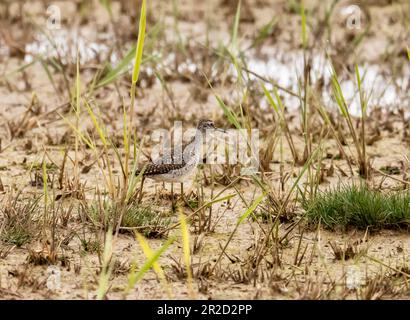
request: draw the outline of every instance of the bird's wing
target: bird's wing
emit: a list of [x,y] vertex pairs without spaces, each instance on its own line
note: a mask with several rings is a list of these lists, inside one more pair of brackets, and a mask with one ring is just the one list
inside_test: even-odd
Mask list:
[[[150,163],[145,166],[145,170],[144,171],[143,176],[149,176],[163,174],[169,173],[171,171],[181,169],[186,165],[184,163],[178,164],[158,164]],[[137,170],[135,174],[139,175],[142,170]]]

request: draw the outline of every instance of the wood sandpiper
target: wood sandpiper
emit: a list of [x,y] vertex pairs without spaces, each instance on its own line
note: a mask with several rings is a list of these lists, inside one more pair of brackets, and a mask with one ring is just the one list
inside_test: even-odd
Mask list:
[[[174,183],[175,182],[179,182],[181,186],[181,194],[183,197],[183,183],[191,179],[196,171],[197,166],[200,162],[202,154],[202,149],[205,133],[215,131],[226,132],[224,129],[216,128],[212,120],[200,120],[197,126],[195,135],[187,145],[176,150],[172,150],[155,161],[147,164],[141,170],[137,170],[135,174],[139,175],[143,170],[141,187],[145,178],[149,178],[158,181]],[[173,193],[173,184],[171,184],[171,193],[172,201],[174,200]]]

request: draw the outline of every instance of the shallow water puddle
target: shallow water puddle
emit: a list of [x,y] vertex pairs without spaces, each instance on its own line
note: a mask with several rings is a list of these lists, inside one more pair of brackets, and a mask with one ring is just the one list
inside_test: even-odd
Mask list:
[[[28,64],[38,56],[45,58],[58,58],[64,64],[77,62],[77,46],[81,64],[106,60],[109,54],[110,62],[115,66],[119,61],[118,56],[104,43],[112,38],[109,34],[98,35],[99,41],[88,41],[86,35],[79,35],[77,31],[63,29],[53,31],[50,37],[43,34],[37,34],[34,41],[25,46],[26,54],[24,60]],[[387,109],[393,109],[400,107],[406,109],[406,116],[410,116],[410,98],[407,92],[410,85],[410,65],[403,65],[402,74],[394,79],[381,65],[363,64],[358,67],[362,78],[364,92],[369,96],[369,108],[380,107]],[[264,56],[268,59],[259,58],[252,52],[248,53],[246,58],[248,69],[261,76],[271,79],[279,85],[289,89],[296,93],[299,92],[299,80],[303,75],[303,51],[299,50],[288,52],[282,52],[269,48],[265,48]],[[322,80],[325,88],[322,92],[322,98],[325,105],[332,108],[336,107],[332,94],[331,83],[331,66],[325,54],[313,54],[311,64],[311,73],[312,85]],[[353,72],[350,77],[345,74],[339,75],[340,84],[352,116],[361,116],[360,100]],[[153,54],[160,57],[158,66],[166,73],[173,73],[169,66],[175,65],[176,56],[172,52],[162,57],[157,51]],[[202,66],[188,58],[177,66],[177,71],[181,74],[186,73],[195,74]],[[283,92],[283,103],[290,109],[296,109],[301,105],[298,98]],[[6,45],[0,43],[0,55],[7,56],[9,51]],[[260,102],[260,108],[268,109],[268,101],[263,98]],[[152,75],[154,71],[149,65],[142,68],[148,75]],[[229,73],[236,78],[236,70],[232,65]],[[249,79],[258,81],[257,77],[251,74]],[[131,73],[132,64],[128,67]]]
[[[24,61],[28,63],[32,62],[36,56],[40,56],[45,59],[50,58],[59,58],[63,64],[76,63],[77,57],[77,47],[78,49],[80,63],[85,64],[95,60],[103,60],[107,58],[110,50],[108,46],[102,42],[109,39],[107,34],[100,42],[90,41],[84,36],[73,30],[63,30],[54,30],[50,36],[43,34],[37,34],[34,41],[25,45],[26,56],[25,54]],[[110,59],[113,63],[116,59],[116,54],[112,52]]]
[[[383,70],[381,66],[372,64],[359,65],[359,72],[362,78],[362,87],[367,96],[370,97],[368,105],[371,108],[376,106],[388,109],[393,109],[399,107],[410,109],[410,98],[407,93],[410,83],[410,65],[404,65],[401,77],[394,78]],[[271,79],[281,86],[289,89],[296,93],[299,92],[299,81],[303,76],[303,51],[293,51],[295,52],[280,53],[273,55],[267,60],[251,57],[247,61],[249,69],[261,76],[266,77]],[[322,91],[322,95],[323,101],[326,106],[336,107],[332,94],[331,83],[331,64],[324,54],[317,54],[312,56],[311,67],[311,74],[312,84],[316,84],[319,80],[323,81],[325,90]],[[339,75],[340,85],[352,115],[356,116],[360,116],[361,112],[360,105],[360,99],[354,73],[351,73],[353,77],[349,77],[345,74]],[[300,103],[299,99],[284,92],[284,104],[291,109],[299,107]],[[261,107],[268,108],[268,103],[264,98]],[[257,77],[250,75],[250,79],[257,80]],[[410,110],[408,110],[408,116],[410,116]]]

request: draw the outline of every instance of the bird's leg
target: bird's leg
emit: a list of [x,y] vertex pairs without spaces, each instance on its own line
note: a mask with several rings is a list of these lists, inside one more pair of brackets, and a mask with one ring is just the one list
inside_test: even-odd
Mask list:
[[189,207],[190,207],[189,203],[188,202],[186,196],[185,198],[183,183],[182,181],[180,184],[181,197],[180,195],[181,203],[182,203]]
[[158,189],[159,189],[159,187],[156,183],[155,186],[155,202],[159,201],[160,197],[160,193]]
[[183,201],[184,200],[185,200],[184,194],[183,183],[182,181],[180,184],[181,197]]
[[162,199],[164,198],[163,194],[166,189],[165,185],[165,181],[164,183],[163,181],[159,187],[158,185],[159,191],[157,191],[157,194],[158,198]]
[[175,208],[174,197],[173,188],[173,184],[171,181],[171,193],[172,207],[172,211],[175,212]]
[[138,203],[141,203],[142,198],[143,194],[143,186],[145,178],[146,177],[142,176],[141,181],[139,193]]

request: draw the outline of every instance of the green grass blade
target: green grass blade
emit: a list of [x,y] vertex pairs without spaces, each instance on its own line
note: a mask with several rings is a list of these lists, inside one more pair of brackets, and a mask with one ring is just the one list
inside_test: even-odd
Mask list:
[[270,93],[267,89],[265,85],[262,82],[262,88],[267,99],[269,103],[279,115],[279,111],[278,106],[273,99],[272,95]]
[[262,194],[256,199],[246,211],[239,219],[237,223],[238,225],[242,223],[257,207],[264,198],[265,196],[265,194]]
[[128,283],[127,291],[128,291],[133,288],[136,284],[136,283],[140,281],[146,273],[153,265],[175,240],[175,236],[167,240],[164,245],[152,254],[150,258],[148,259],[137,273],[131,272],[129,276]]
[[80,80],[79,56],[79,52],[77,48],[77,52],[76,71],[76,80],[75,84],[76,86],[75,90],[76,98],[76,114],[78,118],[81,112],[80,107],[81,83]]
[[215,96],[219,105],[222,109],[224,113],[227,117],[230,123],[234,125],[237,129],[241,129],[242,128],[237,117],[230,108],[228,108],[221,98],[217,95]]
[[85,100],[84,99],[85,106],[86,104],[87,111],[89,114],[91,118],[93,124],[98,133],[101,140],[105,148],[107,148],[108,144],[108,142],[105,134],[103,129],[99,123],[97,119],[97,118],[88,102]]
[[73,130],[78,137],[92,150],[95,152],[96,152],[96,147],[92,140],[88,138],[73,124],[65,117],[62,114],[58,113],[57,113]]
[[193,296],[192,279],[193,279],[191,269],[191,258],[190,251],[189,232],[188,225],[185,216],[181,207],[179,209],[179,216],[181,231],[182,238],[183,252],[184,261],[186,269],[187,275],[187,277],[188,291],[191,297]]
[[253,42],[250,48],[252,48],[260,46],[268,37],[272,35],[274,31],[277,24],[278,20],[274,17],[266,24],[259,29],[257,35],[253,41]]
[[12,71],[6,74],[0,78],[1,79],[6,79],[20,72],[21,72],[35,64],[38,60],[37,58],[32,61],[19,67]]
[[112,16],[112,14],[111,1],[109,0],[99,0],[99,1],[104,8],[106,9],[110,16]]
[[138,40],[136,49],[135,54],[135,60],[134,67],[132,75],[132,83],[134,83],[135,84],[138,80],[143,50],[145,37],[146,21],[146,0],[143,0],[141,8],[139,27]]
[[[165,288],[169,299],[172,299],[173,295],[170,287],[167,281],[166,276],[162,268],[159,263],[156,260],[152,265],[153,270],[154,270],[161,282],[161,283]],[[149,260],[153,255],[154,254],[146,239],[140,234],[136,232],[135,236],[139,243],[145,255]]]
[[236,12],[234,22],[232,33],[232,44],[233,48],[238,49],[238,38],[237,40],[238,34],[239,24],[240,18],[241,4],[241,0],[239,0],[238,3]]
[[131,62],[135,54],[136,46],[133,46],[127,53],[124,58],[120,61],[116,67],[111,69],[98,83],[95,88],[98,88],[107,85],[113,82],[117,79],[128,70],[128,66]]
[[306,15],[303,1],[301,1],[300,9],[301,21],[302,30],[301,35],[302,38],[301,39],[303,47],[304,48],[308,47],[307,46],[308,39],[307,38],[307,28]]

